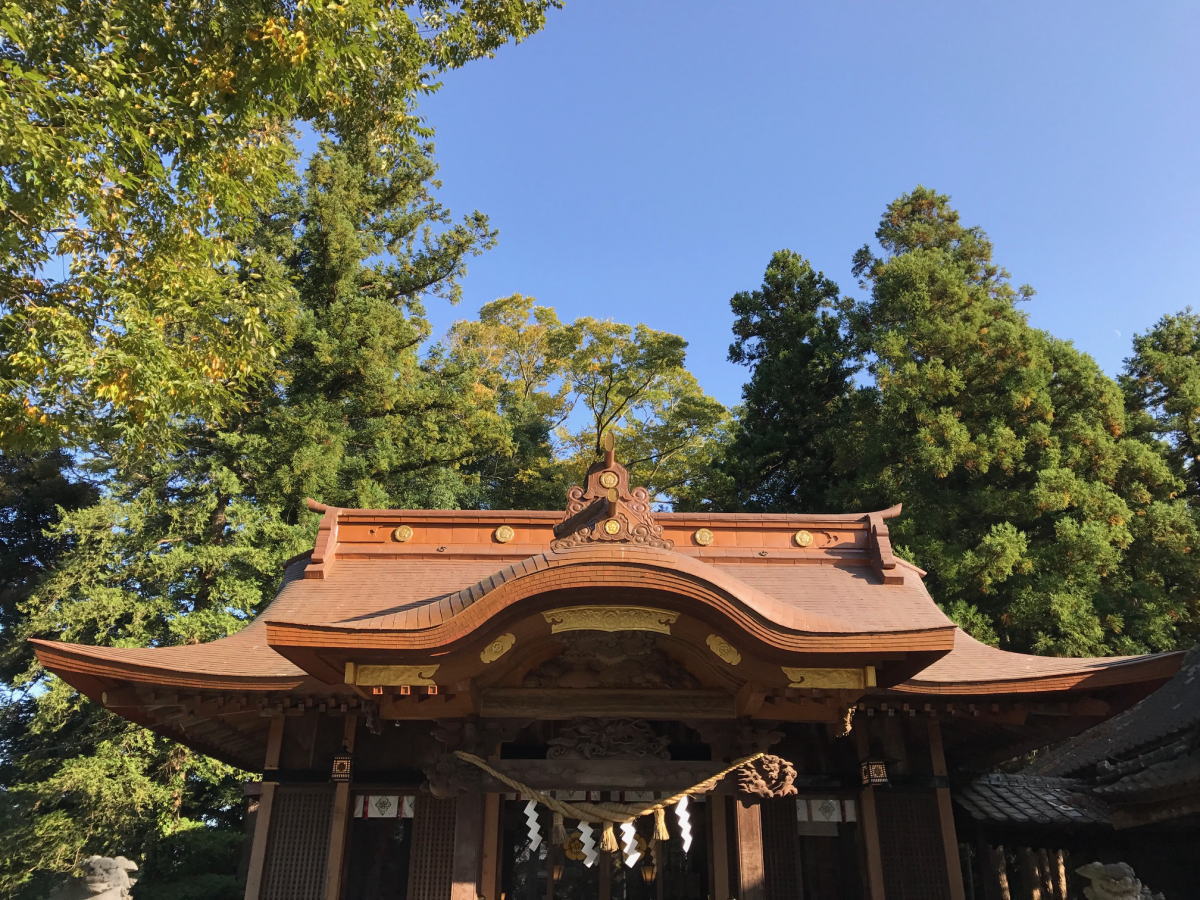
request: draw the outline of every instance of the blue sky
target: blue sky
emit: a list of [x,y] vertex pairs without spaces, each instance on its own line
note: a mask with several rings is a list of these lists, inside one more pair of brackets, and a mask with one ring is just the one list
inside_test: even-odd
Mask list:
[[435,129],[446,203],[460,212],[481,208],[500,230],[500,246],[472,263],[463,305],[430,309],[439,331],[496,297],[520,291],[556,308],[564,319],[593,315],[647,324],[688,338],[690,367],[708,391],[727,404],[737,402],[746,372],[726,362],[732,292],[757,286],[773,250],[796,249],[853,294],[849,256],[871,237],[885,204],[920,182],[949,194],[967,222],[981,225],[992,235],[998,261],[1039,293],[1027,307],[1034,325],[1071,340],[1116,374],[1132,337],[1164,314],[1200,302],[1195,289],[1200,227],[1200,124],[1195,95],[1200,82],[1200,4],[1193,2],[893,2],[726,0],[570,0],[540,35],[446,77],[441,91],[423,103],[422,113]]

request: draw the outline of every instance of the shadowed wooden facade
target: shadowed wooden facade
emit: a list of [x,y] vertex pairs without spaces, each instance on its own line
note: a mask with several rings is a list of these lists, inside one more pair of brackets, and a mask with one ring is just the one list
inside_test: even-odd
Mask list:
[[[313,551],[289,562],[278,597],[245,631],[208,644],[150,649],[103,648],[38,641],[42,664],[112,711],[209,755],[263,775],[250,786],[246,898],[395,898],[410,900],[774,898],[964,898],[948,779],[950,768],[976,768],[1073,734],[1133,704],[1176,672],[1177,654],[1115,659],[1059,659],[1008,653],[976,643],[943,615],[922,585],[922,571],[892,554],[886,523],[899,509],[855,515],[656,514],[610,452],[569,495],[567,512],[360,510],[311,506],[323,516]],[[668,813],[670,840],[655,840],[643,823],[628,838],[630,850],[590,857],[588,829],[528,806],[511,788],[458,759],[456,749],[478,755],[510,779],[569,800],[643,800],[683,790],[747,754],[765,750],[796,769],[788,791],[755,793],[729,778],[690,805],[686,825]]]

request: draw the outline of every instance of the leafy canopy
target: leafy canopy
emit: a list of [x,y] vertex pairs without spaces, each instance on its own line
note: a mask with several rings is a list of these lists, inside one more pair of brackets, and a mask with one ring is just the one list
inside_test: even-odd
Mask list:
[[360,152],[409,151],[424,135],[412,108],[413,98],[434,88],[436,73],[468,62],[539,29],[553,0],[425,0],[403,5],[370,0],[158,3],[145,0],[33,0],[0,5],[0,222],[0,437],[6,447],[106,443],[136,455],[174,441],[173,421],[193,415],[209,420],[228,414],[253,383],[270,376],[279,339],[296,313],[294,287],[271,274],[270,258],[251,239],[258,211],[269,206],[292,174],[298,122]]

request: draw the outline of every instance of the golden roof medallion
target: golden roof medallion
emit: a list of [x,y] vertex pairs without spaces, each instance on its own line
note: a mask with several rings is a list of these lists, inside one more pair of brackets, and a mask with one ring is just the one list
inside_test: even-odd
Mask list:
[[392,537],[394,541],[401,542],[406,542],[412,539],[414,532],[410,526],[406,525],[401,525],[392,530]]
[[511,633],[506,633],[497,637],[482,650],[479,655],[482,662],[486,664],[493,662],[501,657],[511,649],[516,644],[516,637]]
[[501,525],[495,529],[493,535],[495,540],[499,543],[507,543],[512,541],[515,536],[515,532],[513,528],[507,525]]

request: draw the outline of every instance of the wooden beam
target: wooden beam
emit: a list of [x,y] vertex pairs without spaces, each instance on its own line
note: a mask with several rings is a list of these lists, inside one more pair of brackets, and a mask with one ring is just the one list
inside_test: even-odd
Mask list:
[[738,900],[765,900],[765,872],[763,846],[761,807],[760,803],[749,803],[741,796],[734,796],[736,840],[738,859]]
[[766,690],[760,685],[747,681],[737,692],[735,699],[735,710],[738,717],[752,717],[758,714],[763,705],[766,695]]
[[[951,900],[965,900],[965,892],[954,820],[951,794],[948,786],[935,788],[939,817],[939,821],[946,865],[947,877]],[[945,779],[948,775],[939,720],[930,717],[927,721],[927,729],[932,769],[935,778]]]
[[[350,809],[350,782],[337,782],[335,788],[327,849],[324,900],[340,900]],[[352,753],[354,749],[358,720],[357,713],[347,712],[343,719],[343,748]]]
[[[866,785],[861,788],[859,799],[859,821],[866,867],[865,882],[868,900],[885,900],[881,850],[879,840],[875,790],[872,786]],[[860,762],[870,757],[870,744],[866,720],[855,724],[853,731],[856,747]]]
[[[727,827],[728,829],[727,800],[724,795],[710,794],[708,804],[710,845],[709,849],[712,873],[711,897],[715,900],[731,900],[727,846],[728,842]],[[660,870],[659,879],[663,877]]]
[[678,720],[683,719],[735,719],[734,698],[726,692],[706,690],[654,690],[550,689],[497,688],[481,691],[480,715],[491,718],[528,718],[550,720],[562,720],[580,717],[625,717]]
[[455,803],[454,852],[451,883],[450,900],[478,900],[479,894],[478,887],[481,864],[481,854],[483,835],[484,797],[478,793],[466,793],[458,796]]
[[[274,781],[264,781],[261,786],[255,818],[244,896],[245,900],[259,900],[261,891],[267,851],[273,801],[277,786]],[[264,770],[276,770],[279,763],[285,720],[281,715],[270,720],[267,744],[264,760]]]

